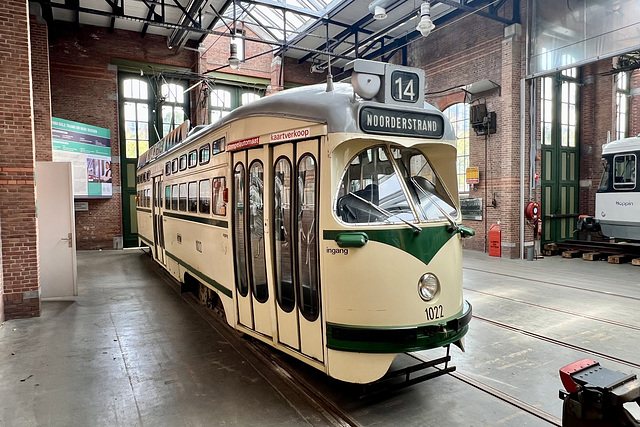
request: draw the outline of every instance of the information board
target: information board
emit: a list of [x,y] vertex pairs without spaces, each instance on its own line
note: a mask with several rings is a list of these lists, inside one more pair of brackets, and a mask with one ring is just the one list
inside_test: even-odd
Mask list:
[[110,130],[59,118],[52,118],[53,156],[53,161],[72,162],[74,198],[110,198],[112,194],[111,151]]
[[460,202],[462,217],[463,220],[482,220],[483,216],[483,211],[482,198],[468,198],[466,199],[460,199]]

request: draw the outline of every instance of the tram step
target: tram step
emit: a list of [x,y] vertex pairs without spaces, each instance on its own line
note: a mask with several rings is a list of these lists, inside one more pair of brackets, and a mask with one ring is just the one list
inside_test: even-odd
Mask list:
[[608,262],[611,263],[618,264],[625,263],[630,261],[631,257],[627,255],[612,255],[608,257]]
[[574,258],[581,257],[584,251],[578,250],[570,250],[568,251],[563,251],[562,253],[562,257],[565,258]]

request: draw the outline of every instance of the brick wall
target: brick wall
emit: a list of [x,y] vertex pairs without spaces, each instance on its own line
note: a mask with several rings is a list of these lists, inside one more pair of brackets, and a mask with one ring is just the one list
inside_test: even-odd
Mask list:
[[629,136],[638,136],[640,133],[640,70],[635,70],[631,76],[630,85],[631,92],[630,103],[630,111],[629,132]]
[[36,156],[36,161],[52,161],[51,107],[50,77],[49,66],[49,49],[46,23],[40,19],[36,19],[35,15],[30,15],[30,30],[32,73],[34,118],[35,134]]
[[[524,35],[513,39],[504,37],[504,25],[483,17],[472,15],[450,25],[444,30],[437,29],[426,38],[421,38],[408,46],[408,65],[424,68],[426,75],[426,100],[442,110],[464,99],[464,94],[458,87],[484,79],[488,79],[500,85],[500,90],[493,90],[480,94],[479,102],[486,103],[488,111],[497,112],[497,132],[486,137],[477,135],[470,128],[470,166],[480,168],[480,182],[469,193],[469,197],[483,199],[484,211],[482,222],[465,220],[465,224],[476,230],[476,237],[464,241],[464,248],[483,251],[487,249],[488,228],[500,220],[502,231],[502,255],[506,257],[520,257],[520,81],[524,76]],[[527,230],[528,236],[527,240],[531,240],[533,231]],[[528,184],[528,165],[525,180]],[[525,19],[523,6],[522,14],[523,23]]]
[[585,83],[581,88],[581,109],[579,141],[580,145],[580,167],[579,212],[583,214],[595,215],[595,196],[602,171],[601,159],[602,147],[607,141],[607,133],[610,133],[611,139],[615,139],[616,109],[616,99],[614,75],[600,75],[612,69],[612,60],[608,59],[584,66],[581,70],[582,78]]
[[40,315],[39,280],[39,264],[38,260],[34,173],[35,163],[34,130],[32,102],[28,1],[24,0],[6,0],[0,10],[0,60],[0,79],[3,83],[0,89],[0,207],[2,254],[2,270],[4,313],[6,320]]
[[90,210],[76,213],[77,249],[111,249],[114,245],[114,238],[122,235],[122,202],[120,193],[121,183],[117,92],[117,68],[110,65],[113,58],[126,59],[191,68],[195,68],[197,60],[195,52],[184,48],[178,52],[166,48],[166,38],[149,34],[142,38],[139,33],[117,30],[111,35],[106,28],[83,26],[79,30],[68,25],[53,27],[53,35],[49,53],[51,73],[51,103],[53,116],[109,129],[111,133],[113,195],[111,199],[88,200]]

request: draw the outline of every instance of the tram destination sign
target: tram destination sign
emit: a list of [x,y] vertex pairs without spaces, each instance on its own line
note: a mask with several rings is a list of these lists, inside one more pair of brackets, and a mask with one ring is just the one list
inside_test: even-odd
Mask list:
[[429,138],[441,138],[444,133],[444,119],[440,115],[424,112],[395,110],[370,106],[366,106],[361,109],[359,117],[360,127],[364,132],[370,133]]

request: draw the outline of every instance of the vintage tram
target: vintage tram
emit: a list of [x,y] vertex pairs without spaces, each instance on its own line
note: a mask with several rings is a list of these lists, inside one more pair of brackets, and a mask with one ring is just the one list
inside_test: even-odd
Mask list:
[[223,308],[228,324],[341,380],[356,383],[370,383],[384,376],[397,354],[461,344],[471,318],[471,307],[462,297],[462,238],[473,235],[473,231],[455,222],[460,217],[456,168],[456,137],[449,121],[436,109],[424,103],[424,72],[417,69],[357,59],[348,66],[351,82],[301,87],[270,95],[239,108],[216,123],[190,132],[184,139],[176,135],[185,130],[177,130],[139,157],[137,222],[140,243],[151,247],[153,258],[180,283],[197,283],[211,302]]

